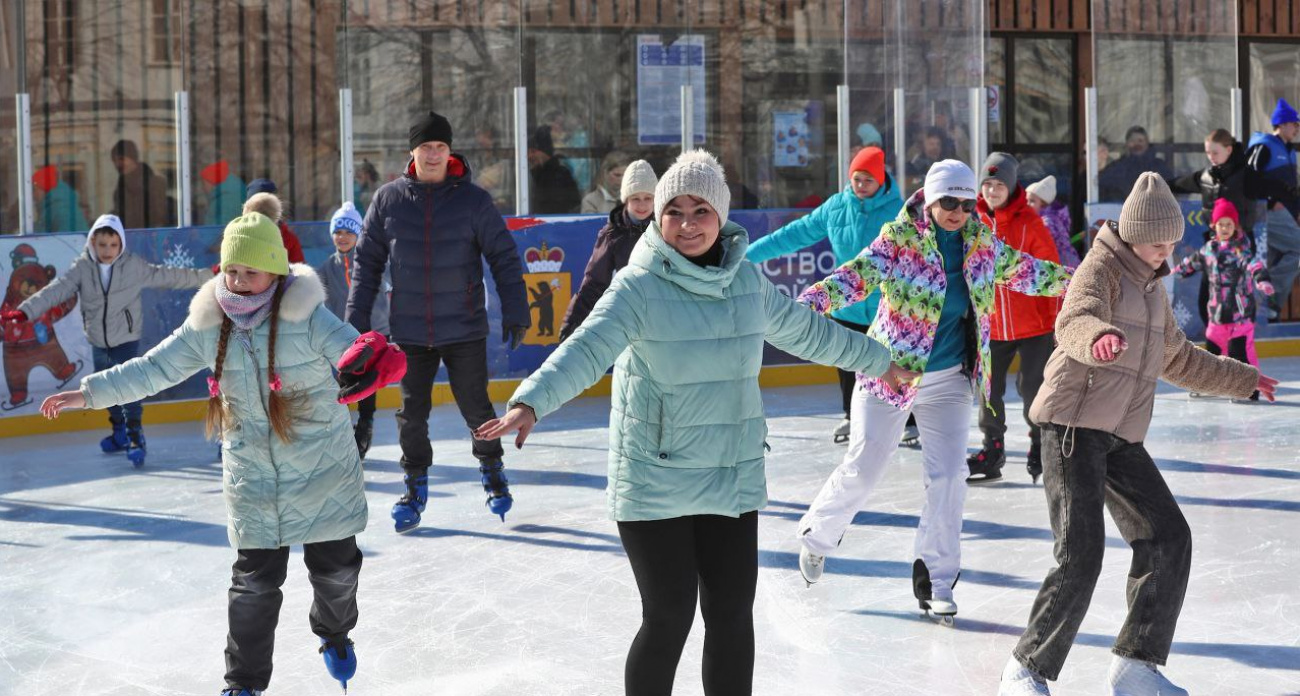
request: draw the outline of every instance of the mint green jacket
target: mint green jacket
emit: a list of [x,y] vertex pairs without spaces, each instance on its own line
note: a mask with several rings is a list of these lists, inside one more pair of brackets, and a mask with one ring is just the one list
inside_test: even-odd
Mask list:
[[[286,393],[302,396],[303,410],[294,421],[295,439],[285,444],[272,432],[266,408],[269,399],[267,349],[270,321],[263,322],[246,335],[234,329],[228,341],[220,388],[228,413],[222,437],[223,490],[229,518],[228,537],[236,549],[273,549],[285,546],[343,539],[363,531],[367,521],[363,474],[347,407],[336,402],[338,387],[331,370],[359,334],[324,307],[324,288],[311,267],[296,263],[290,267],[296,279],[285,291],[280,306],[275,365]],[[163,390],[214,364],[223,314],[215,298],[215,284],[224,280],[218,275],[197,291],[184,324],[145,355],[82,379],[81,390],[90,409],[136,401]]]
[[527,404],[541,420],[600,379],[611,363],[615,365],[609,429],[608,501],[611,518],[622,522],[707,514],[735,517],[764,507],[767,501],[764,460],[767,430],[758,378],[762,365],[764,342],[804,359],[873,375],[883,374],[891,360],[884,346],[802,307],[780,293],[745,256],[749,240],[744,229],[732,223],[722,228],[723,261],[720,267],[698,267],[664,242],[657,224],[651,224],[634,249],[627,267],[618,273],[585,322],[516,391],[509,404]]

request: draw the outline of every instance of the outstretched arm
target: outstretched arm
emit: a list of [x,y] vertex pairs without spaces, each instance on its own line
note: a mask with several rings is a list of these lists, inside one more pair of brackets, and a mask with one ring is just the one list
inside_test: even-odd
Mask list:
[[897,257],[898,249],[891,236],[885,233],[889,229],[887,225],[878,238],[858,256],[835,269],[828,277],[804,290],[797,299],[799,303],[809,307],[823,315],[864,300],[879,286],[883,278],[889,275],[893,261]]
[[1057,263],[1029,255],[995,238],[994,243],[996,251],[995,274],[996,282],[1015,292],[1033,296],[1055,297],[1064,294],[1070,282],[1071,270]]

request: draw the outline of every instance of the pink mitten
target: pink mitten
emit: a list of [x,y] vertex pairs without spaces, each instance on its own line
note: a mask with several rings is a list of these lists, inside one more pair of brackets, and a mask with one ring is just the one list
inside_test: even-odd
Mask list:
[[377,332],[372,331],[360,336],[344,354],[338,364],[340,389],[338,399],[339,403],[347,404],[362,400],[388,384],[398,381],[404,376],[406,369],[406,359],[404,353],[395,345],[389,344],[386,338]]

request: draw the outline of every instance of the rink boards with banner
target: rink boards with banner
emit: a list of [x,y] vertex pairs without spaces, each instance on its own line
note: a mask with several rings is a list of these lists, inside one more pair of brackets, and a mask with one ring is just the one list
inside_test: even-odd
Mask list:
[[[489,272],[485,272],[490,330],[488,349],[490,375],[497,380],[519,380],[534,371],[556,347],[561,323],[570,299],[580,284],[596,234],[606,221],[604,216],[508,218],[521,258],[533,322],[521,347],[509,352],[500,340],[500,304]],[[0,417],[36,414],[41,400],[61,387],[72,388],[91,370],[91,351],[85,337],[79,305],[38,333],[39,341],[18,351],[1,344]],[[5,286],[4,309],[8,309],[66,270],[85,247],[85,235],[78,234],[0,237],[0,278]],[[179,267],[208,267],[218,261],[221,227],[212,226],[128,231],[127,249],[153,263]],[[805,250],[760,264],[765,275],[785,294],[793,295],[830,273],[836,265],[828,243],[823,241]],[[184,321],[192,291],[145,290],[141,353],[154,346]],[[1204,329],[1195,306],[1199,279],[1169,279],[1175,315],[1188,336],[1199,340]],[[732,211],[729,218],[758,238],[807,212],[803,210]],[[334,252],[324,222],[292,223],[302,243],[307,263],[316,267]],[[1201,245],[1207,221],[1198,202],[1183,202],[1188,224],[1178,257]],[[201,399],[207,394],[203,373],[151,398],[150,402]],[[1257,338],[1300,338],[1300,323],[1266,325],[1261,316]],[[768,345],[764,365],[789,365],[800,361]],[[77,367],[74,375],[57,378],[46,364],[63,364],[63,359]],[[27,398],[15,401],[12,393],[26,386]]]

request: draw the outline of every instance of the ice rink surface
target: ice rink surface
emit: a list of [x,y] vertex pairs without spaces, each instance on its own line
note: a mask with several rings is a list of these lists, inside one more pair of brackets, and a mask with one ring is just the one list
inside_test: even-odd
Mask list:
[[[506,463],[516,504],[504,524],[487,512],[467,432],[454,407],[435,408],[431,430],[435,454],[429,509],[418,532],[394,535],[388,510],[402,491],[393,411],[380,411],[366,475],[371,524],[359,541],[366,555],[360,590],[361,622],[354,634],[360,666],[350,694],[531,695],[621,694],[624,654],[639,624],[640,604],[614,525],[606,516],[605,479],[608,399],[576,400],[540,425],[521,454],[509,446]],[[196,423],[147,427],[150,454],[145,468],[135,471],[123,456],[99,454],[100,431],[0,440],[0,696],[215,695],[223,688],[226,590],[234,554],[227,544],[219,462]],[[855,520],[820,584],[806,589],[797,571],[796,521],[845,450],[828,436],[841,417],[834,385],[766,390],[772,450],[768,462],[770,504],[760,518],[760,572],[755,613],[757,638],[756,695],[995,694],[1001,668],[1027,620],[1029,605],[1053,558],[1042,487],[1031,485],[1022,465],[1028,438],[1015,405],[1005,481],[968,492],[957,625],[947,629],[921,618],[910,590],[911,543],[923,495],[919,451],[900,448],[877,493]],[[1191,524],[1195,542],[1193,575],[1166,673],[1193,694],[1300,694],[1300,359],[1265,360],[1265,371],[1283,380],[1279,405],[1252,405],[1197,399],[1162,384],[1148,444]],[[1122,620],[1129,551],[1110,525],[1106,564],[1087,618],[1054,695],[1101,694],[1113,638]],[[310,591],[299,550],[294,550],[277,639],[271,696],[337,695],[339,686],[328,678],[306,622]],[[676,694],[699,695],[703,625],[698,619],[678,672]],[[972,423],[971,448],[980,442]]]

